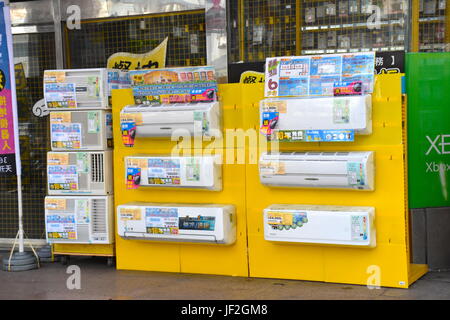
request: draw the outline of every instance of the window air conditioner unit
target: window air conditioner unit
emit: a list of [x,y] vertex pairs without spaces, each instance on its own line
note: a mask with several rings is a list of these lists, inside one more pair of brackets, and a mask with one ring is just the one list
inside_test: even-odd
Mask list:
[[374,190],[374,152],[369,151],[365,152],[301,152],[265,153],[260,157],[259,166],[260,179],[263,184],[271,186],[304,187],[333,188],[358,189],[361,190]]
[[125,157],[125,176],[128,189],[134,189],[141,186],[158,187],[192,188],[203,189],[207,189],[219,192],[222,188],[222,175],[221,158],[219,154],[215,156],[178,156],[174,157],[168,156],[131,156]]
[[308,205],[288,205],[276,204],[264,209],[264,236],[265,240],[272,241],[306,243],[319,244],[342,245],[361,247],[376,247],[376,235],[374,221],[375,209],[370,207],[330,206]]
[[112,151],[100,151],[96,152],[47,152],[47,182],[49,195],[77,194],[94,195],[105,195],[113,193],[113,180]]
[[130,203],[118,206],[117,211],[117,223],[119,236],[126,239],[134,239],[164,241],[191,242],[213,243],[224,244],[233,244],[236,239],[236,219],[234,206],[230,205],[211,204],[209,205],[175,204],[135,203]]
[[46,237],[48,243],[107,244],[114,243],[113,214],[114,211],[113,196],[47,196],[45,199],[45,209]]
[[260,102],[260,117],[261,129],[268,137],[275,136],[277,132],[295,132],[309,130],[321,130],[325,131],[346,130],[354,130],[355,134],[370,134],[372,131],[371,108],[371,95],[364,95],[360,96],[333,97],[313,98],[281,98],[265,99]]
[[204,103],[156,106],[146,105],[131,105],[124,108],[121,113],[121,123],[122,131],[127,130],[132,131],[126,126],[130,122],[136,126],[134,136],[131,131],[132,138],[137,137],[171,137],[173,133],[178,136],[188,135],[193,136],[212,136],[217,135],[217,131],[220,130],[220,111],[218,102]]
[[111,89],[118,89],[131,88],[131,81],[127,71],[115,69],[96,68],[94,69],[76,69],[48,70],[44,71],[44,97],[48,109],[53,110],[63,110],[72,108],[81,109],[106,109],[111,108]]
[[66,111],[50,112],[50,121],[51,145],[52,151],[66,151],[89,150],[105,150],[113,147],[112,120],[112,116],[111,112],[100,110],[95,110],[83,111]]

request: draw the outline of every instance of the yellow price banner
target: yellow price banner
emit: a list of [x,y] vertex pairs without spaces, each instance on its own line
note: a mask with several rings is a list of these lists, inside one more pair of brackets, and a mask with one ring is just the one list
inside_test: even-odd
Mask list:
[[124,52],[119,52],[112,55],[108,58],[107,64],[107,68],[112,69],[133,70],[142,69],[146,69],[161,68],[165,67],[168,38],[166,37],[161,44],[152,50],[146,53],[140,54],[136,54]]
[[265,77],[264,73],[253,71],[246,71],[242,73],[240,77],[240,83],[243,84],[247,84],[264,83],[265,81]]

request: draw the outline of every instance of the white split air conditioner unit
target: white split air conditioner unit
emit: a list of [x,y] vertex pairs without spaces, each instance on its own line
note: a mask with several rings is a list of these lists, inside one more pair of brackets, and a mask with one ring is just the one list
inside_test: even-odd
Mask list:
[[71,194],[78,195],[82,194],[87,195],[105,195],[113,193],[113,180],[112,151],[85,152],[82,151],[78,152],[47,152],[47,175],[48,195],[55,195]]
[[220,129],[220,111],[219,102],[213,102],[211,103],[204,103],[168,105],[159,106],[145,105],[131,105],[124,108],[121,113],[121,122],[132,120],[136,125],[134,137],[171,137],[173,134],[182,136],[188,134],[191,136],[217,136]]
[[271,123],[271,130],[289,131],[302,130],[355,130],[355,134],[370,134],[372,131],[372,119],[371,115],[372,105],[371,95],[363,95],[361,96],[329,97],[317,98],[277,98],[265,99],[260,102],[260,123],[263,123],[264,113],[271,112],[278,112],[278,121]]
[[376,247],[376,235],[374,222],[375,208],[369,207],[331,206],[309,205],[285,205],[277,204],[270,206],[264,210],[264,234],[265,240],[272,241],[306,243],[319,244],[342,245],[360,247]]
[[260,179],[263,184],[271,186],[304,187],[333,188],[339,188],[365,190],[374,190],[374,152],[370,151],[364,152],[297,152],[265,153],[260,156],[259,167]]
[[157,187],[165,187],[186,188],[207,189],[219,192],[222,188],[222,173],[221,158],[218,154],[217,156],[177,156],[173,157],[169,156],[131,156],[125,157],[125,176],[127,188],[132,189],[142,186]]
[[45,218],[47,243],[66,243],[89,244],[109,244],[114,243],[114,220],[113,213],[114,211],[113,196],[47,196],[45,199]]
[[129,77],[128,72],[116,69],[94,68],[92,69],[72,69],[50,70],[44,71],[44,96],[48,109],[53,110],[65,110],[73,108],[80,109],[106,109],[111,108],[111,89],[118,89],[131,88],[131,81]]
[[233,244],[236,239],[236,219],[234,206],[228,205],[213,204],[209,205],[177,204],[133,203],[118,206],[117,211],[117,224],[119,236],[126,239],[136,239],[162,241],[195,242],[227,244]]
[[112,115],[110,111],[96,110],[89,110],[83,111],[64,111],[50,112],[50,121],[51,145],[52,151],[69,151],[92,150],[105,150],[113,147],[112,122]]

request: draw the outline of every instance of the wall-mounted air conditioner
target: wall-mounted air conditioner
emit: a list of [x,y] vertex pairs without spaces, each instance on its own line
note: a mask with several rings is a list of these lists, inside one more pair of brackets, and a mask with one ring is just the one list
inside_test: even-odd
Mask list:
[[[220,110],[218,101],[210,103],[202,103],[188,104],[155,106],[149,105],[131,105],[124,108],[121,113],[121,122],[122,132],[129,131],[132,138],[137,137],[170,137],[174,134],[178,136],[188,135],[193,136],[208,136],[217,135],[220,128]],[[136,128],[133,134],[131,125]]]
[[192,188],[203,189],[207,189],[219,192],[222,188],[222,168],[220,155],[212,156],[143,156],[131,156],[125,157],[125,178],[128,189],[134,189],[141,186],[158,187]]
[[308,205],[285,205],[277,204],[270,206],[264,210],[264,236],[266,240],[273,241],[306,243],[321,244],[344,245],[362,247],[376,247],[376,237],[374,221],[375,215],[375,209],[370,207],[330,206]]
[[210,204],[211,205],[175,204],[135,203],[130,203],[118,206],[117,211],[117,226],[119,236],[126,239],[137,239],[163,241],[196,242],[227,244],[231,244],[235,242],[236,236],[236,219],[234,206],[230,205]]
[[46,234],[47,242],[52,243],[105,244],[114,243],[114,227],[113,223],[114,219],[113,214],[114,211],[113,196],[47,196],[45,199],[45,212]]
[[93,69],[76,69],[46,70],[44,73],[44,96],[48,109],[53,110],[61,110],[73,108],[80,109],[104,109],[111,108],[111,89],[118,89],[131,88],[131,83],[128,72],[116,69],[95,68]]
[[[354,130],[354,134],[369,134],[372,132],[371,101],[371,95],[364,95],[360,96],[333,97],[315,98],[287,98],[265,99],[260,102],[260,120],[262,132],[268,137],[276,140],[280,132],[288,135],[292,135],[291,141],[309,141],[305,138],[301,136],[306,134],[302,131],[330,131],[332,134],[340,130]],[[326,140],[333,141],[330,138]]]
[[96,110],[83,111],[66,111],[50,112],[50,121],[51,145],[52,151],[66,151],[89,150],[105,150],[113,147],[112,121],[112,115],[110,111]]
[[339,188],[366,190],[374,190],[374,152],[368,151],[364,152],[297,152],[265,153],[260,156],[259,167],[260,179],[263,184],[271,186],[304,187]]
[[49,195],[75,194],[96,195],[105,195],[113,193],[113,176],[112,151],[85,152],[81,151],[79,152],[47,152],[47,182]]

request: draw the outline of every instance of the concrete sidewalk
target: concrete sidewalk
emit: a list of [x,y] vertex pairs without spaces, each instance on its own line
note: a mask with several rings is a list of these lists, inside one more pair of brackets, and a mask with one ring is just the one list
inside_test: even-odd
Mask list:
[[17,273],[0,271],[0,299],[165,299],[169,300],[186,299],[297,299],[375,299],[379,300],[388,299],[392,300],[407,299],[450,299],[450,272],[430,272],[408,289],[398,289],[384,288],[371,290],[364,286],[359,286],[303,281],[264,279],[188,274],[129,271],[118,271],[106,265],[106,259],[98,257],[72,257],[68,264],[80,266],[81,273],[81,289],[67,290],[66,282],[70,274],[65,273],[67,266],[57,263],[44,264],[41,269]]

